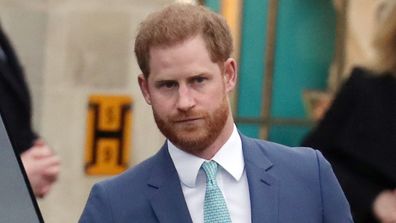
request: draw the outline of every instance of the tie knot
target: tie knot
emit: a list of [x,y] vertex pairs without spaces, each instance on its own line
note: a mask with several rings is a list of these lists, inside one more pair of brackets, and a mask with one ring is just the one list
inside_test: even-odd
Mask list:
[[218,166],[216,162],[214,161],[205,161],[202,165],[202,167],[204,171],[206,174],[207,178],[207,182],[211,184],[215,184],[216,180],[217,168]]

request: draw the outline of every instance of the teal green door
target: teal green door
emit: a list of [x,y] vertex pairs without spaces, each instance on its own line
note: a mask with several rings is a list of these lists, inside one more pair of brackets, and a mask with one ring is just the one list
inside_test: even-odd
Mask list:
[[[236,109],[234,113],[238,128],[248,136],[265,138],[271,141],[293,146],[298,145],[313,124],[307,117],[303,101],[303,91],[307,89],[315,89],[322,90],[326,89],[326,83],[330,65],[333,58],[335,47],[335,28],[336,18],[334,9],[331,0],[244,0],[242,4],[240,53],[239,58],[239,85],[237,91]],[[204,3],[217,12],[227,1],[208,1]]]

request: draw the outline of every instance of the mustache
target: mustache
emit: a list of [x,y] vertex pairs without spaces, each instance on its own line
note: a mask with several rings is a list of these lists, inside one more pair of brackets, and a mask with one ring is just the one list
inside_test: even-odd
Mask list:
[[192,120],[205,118],[208,116],[207,112],[191,111],[187,111],[189,112],[179,112],[176,114],[169,117],[169,120],[173,122],[179,122],[188,120]]

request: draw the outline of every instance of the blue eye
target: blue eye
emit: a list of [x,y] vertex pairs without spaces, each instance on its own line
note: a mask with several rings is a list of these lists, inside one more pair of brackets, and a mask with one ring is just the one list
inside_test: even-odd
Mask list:
[[166,82],[168,83],[164,83],[163,86],[163,87],[168,88],[172,88],[176,86],[176,83],[170,82]]
[[173,81],[162,81],[158,83],[157,86],[159,88],[163,88],[170,89],[176,87],[177,87],[177,83]]
[[195,79],[194,77],[194,82],[199,83],[205,82],[204,81],[208,78],[202,77],[196,77]]

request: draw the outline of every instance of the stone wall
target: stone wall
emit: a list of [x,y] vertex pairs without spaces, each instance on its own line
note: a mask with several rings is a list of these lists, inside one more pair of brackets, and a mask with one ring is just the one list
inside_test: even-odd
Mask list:
[[105,178],[84,175],[83,163],[88,96],[92,94],[121,94],[131,96],[134,100],[133,111],[131,165],[136,164],[156,152],[164,140],[154,124],[150,108],[144,101],[137,84],[137,76],[140,71],[137,66],[133,52],[133,40],[138,23],[150,12],[172,1],[170,0],[147,0],[143,1],[133,0],[45,0],[0,0],[0,17],[3,26],[12,41],[23,64],[32,93],[34,113],[34,127],[62,159],[62,168],[59,181],[45,199],[38,201],[46,222],[63,223],[77,222],[93,183]]

